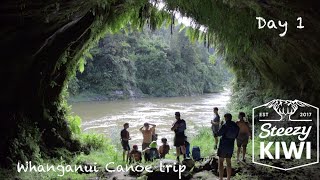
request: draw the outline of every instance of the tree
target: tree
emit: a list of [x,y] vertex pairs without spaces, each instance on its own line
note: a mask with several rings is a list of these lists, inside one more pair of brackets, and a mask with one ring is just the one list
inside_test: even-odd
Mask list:
[[[119,91],[123,92],[125,97],[130,97],[132,91],[141,91],[143,94],[153,96],[176,96],[207,93],[221,90],[222,86],[222,80],[226,74],[222,73],[222,62],[215,62],[214,66],[208,58],[215,55],[210,55],[207,48],[197,43],[191,43],[184,31],[178,32],[179,26],[177,26],[172,35],[168,28],[164,28],[154,31],[145,28],[143,32],[132,32],[127,34],[123,32],[115,35],[110,34],[100,41],[98,46],[94,51],[99,53],[93,53],[93,61],[88,61],[86,70],[82,73],[78,73],[77,80],[72,83],[72,92],[88,92],[112,96],[114,91]],[[73,90],[76,87],[78,91]]]

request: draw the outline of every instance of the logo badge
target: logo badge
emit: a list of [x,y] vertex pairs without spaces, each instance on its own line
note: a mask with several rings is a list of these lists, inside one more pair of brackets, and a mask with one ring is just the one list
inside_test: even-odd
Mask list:
[[252,159],[253,163],[278,169],[283,170],[290,170],[319,163],[319,108],[298,100],[286,100],[276,99],[252,109]]

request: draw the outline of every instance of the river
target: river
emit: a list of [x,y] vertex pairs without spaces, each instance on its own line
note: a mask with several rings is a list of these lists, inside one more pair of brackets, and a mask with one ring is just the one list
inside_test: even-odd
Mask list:
[[128,130],[132,139],[129,145],[138,144],[141,149],[142,135],[139,131],[139,128],[146,122],[152,123],[157,125],[156,132],[158,135],[158,142],[159,144],[162,137],[166,137],[170,145],[172,144],[174,134],[170,129],[175,119],[174,113],[178,110],[181,114],[181,118],[186,120],[187,126],[186,135],[190,137],[197,133],[197,128],[205,126],[211,126],[210,121],[213,115],[213,107],[218,107],[221,117],[225,112],[225,108],[230,99],[230,91],[226,91],[219,93],[206,94],[197,96],[185,97],[146,98],[141,99],[129,100],[104,101],[88,102],[80,102],[72,104],[72,111],[75,115],[79,115],[82,119],[82,128],[84,132],[91,132],[102,133],[113,140],[112,141],[119,145],[120,141],[120,132],[125,122],[129,123],[130,127]]

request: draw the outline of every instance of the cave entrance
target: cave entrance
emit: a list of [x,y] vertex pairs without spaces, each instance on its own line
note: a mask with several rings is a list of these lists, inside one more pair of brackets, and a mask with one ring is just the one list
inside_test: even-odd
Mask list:
[[130,144],[138,144],[141,150],[142,138],[139,128],[146,122],[157,125],[158,143],[160,144],[162,137],[167,137],[169,145],[173,146],[173,134],[170,129],[175,119],[173,114],[177,111],[181,112],[182,116],[188,123],[189,137],[196,135],[200,127],[211,127],[212,111],[213,107],[218,107],[221,113],[226,113],[226,106],[230,99],[231,93],[231,81],[233,77],[224,63],[223,57],[218,54],[214,48],[209,48],[201,42],[191,42],[181,24],[177,24],[173,29],[164,25],[157,30],[152,31],[147,26],[141,32],[120,32],[116,34],[108,34],[99,41],[86,55],[85,66],[79,68],[79,72],[71,79],[68,85],[69,102],[72,106],[72,113],[80,116],[82,120],[82,130],[86,133],[91,132],[105,134],[121,150],[119,135],[124,123],[130,123],[130,131],[132,139]]
[[[79,141],[73,139],[66,118],[65,100],[62,93],[69,79],[79,65],[79,60],[91,46],[96,41],[107,31],[116,31],[129,24],[135,27],[142,27],[147,23],[152,30],[164,21],[172,18],[172,14],[157,10],[148,0],[130,1],[78,1],[74,0],[66,2],[11,1],[7,0],[1,2],[1,16],[2,22],[0,47],[3,61],[0,67],[2,87],[1,92],[1,117],[6,122],[1,125],[0,136],[2,140],[0,144],[0,153],[1,166],[11,166],[19,161],[24,161],[41,157],[62,157],[62,153],[56,150],[65,148],[68,152],[78,152],[82,150]],[[319,32],[319,12],[315,1],[293,2],[257,1],[251,3],[231,1],[217,1],[207,0],[184,2],[186,1],[164,0],[166,7],[171,13],[178,10],[184,15],[194,18],[198,25],[205,25],[209,33],[201,35],[198,30],[189,34],[192,39],[203,38],[207,45],[219,42],[221,53],[227,55],[226,62],[232,67],[236,77],[236,84],[233,89],[237,94],[236,102],[241,102],[241,108],[249,108],[255,104],[262,104],[266,98],[275,98],[298,99],[319,106],[320,81],[319,77],[320,67],[318,59],[320,55]],[[289,26],[285,38],[280,38],[277,30],[257,30],[255,17],[256,15],[270,19],[287,19]],[[296,28],[297,16],[302,16],[305,29],[302,31]]]

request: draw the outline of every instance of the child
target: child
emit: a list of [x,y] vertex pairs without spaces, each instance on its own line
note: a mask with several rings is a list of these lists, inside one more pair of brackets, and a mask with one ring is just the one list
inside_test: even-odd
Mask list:
[[162,138],[161,141],[163,143],[159,148],[160,159],[161,158],[165,158],[165,155],[169,153],[170,147],[167,143],[167,139],[166,138]]
[[129,150],[130,152],[129,140],[131,140],[129,133],[127,130],[129,127],[129,123],[126,123],[122,126],[124,126],[124,128],[121,132],[120,134],[121,138],[121,144],[123,148],[123,161],[125,161],[125,157],[127,153],[127,155],[126,161],[128,162],[129,158]]
[[129,156],[130,158],[129,163],[134,162],[141,162],[142,158],[142,154],[141,151],[138,150],[138,146],[137,145],[133,145],[133,149],[130,151]]
[[157,148],[157,144],[156,141],[152,141],[149,147],[144,150],[145,154],[145,161],[153,161],[155,159],[159,159],[159,153]]

